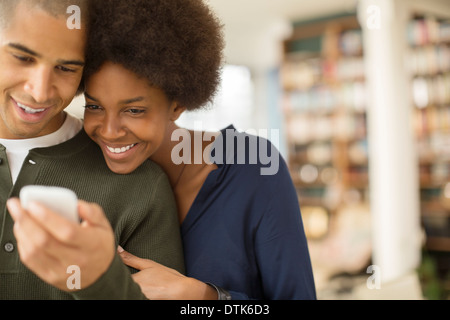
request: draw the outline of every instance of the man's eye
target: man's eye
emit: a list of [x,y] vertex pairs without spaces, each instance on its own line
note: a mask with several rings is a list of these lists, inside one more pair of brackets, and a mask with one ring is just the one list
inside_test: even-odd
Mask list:
[[34,60],[31,57],[18,55],[13,55],[14,57],[15,58],[20,61],[23,62],[31,62]]
[[57,68],[63,72],[69,72],[73,73],[77,71],[76,70],[62,66],[58,66]]

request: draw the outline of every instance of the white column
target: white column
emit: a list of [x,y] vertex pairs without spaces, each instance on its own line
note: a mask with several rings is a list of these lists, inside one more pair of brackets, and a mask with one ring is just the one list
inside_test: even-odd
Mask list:
[[410,86],[411,79],[407,69],[407,51],[408,45],[406,35],[409,8],[404,0],[360,0],[358,7],[358,16],[363,31],[368,97],[368,119],[369,171],[371,212],[373,219],[373,263],[380,267],[382,282],[388,282],[400,278],[418,267],[421,257],[420,206],[418,172],[418,161],[414,133],[412,127],[412,108]]

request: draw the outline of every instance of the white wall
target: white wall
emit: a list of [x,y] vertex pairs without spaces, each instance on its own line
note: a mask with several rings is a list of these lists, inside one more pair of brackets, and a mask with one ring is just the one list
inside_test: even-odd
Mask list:
[[84,97],[85,96],[81,95],[77,97],[72,101],[72,102],[66,109],[66,111],[80,118],[83,118],[85,102]]

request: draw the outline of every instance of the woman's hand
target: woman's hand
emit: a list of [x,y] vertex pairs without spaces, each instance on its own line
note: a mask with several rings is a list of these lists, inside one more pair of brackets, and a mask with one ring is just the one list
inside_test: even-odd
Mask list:
[[134,280],[139,286],[148,299],[153,300],[217,300],[217,292],[210,286],[202,282],[192,278],[187,277],[175,270],[164,266],[151,260],[146,259],[142,259],[131,254],[119,247],[118,251],[122,259],[125,264],[140,271],[132,275]]

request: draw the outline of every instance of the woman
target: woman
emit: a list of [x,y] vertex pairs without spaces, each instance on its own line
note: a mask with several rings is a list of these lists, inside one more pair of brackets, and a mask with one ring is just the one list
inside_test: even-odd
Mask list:
[[[237,132],[232,126],[217,133],[194,132],[178,128],[175,122],[184,111],[198,109],[211,101],[220,81],[223,43],[220,23],[208,7],[200,0],[97,0],[93,1],[91,33],[88,40],[87,66],[85,71],[86,89],[85,131],[101,148],[109,169],[120,174],[127,174],[149,159],[157,163],[167,174],[176,198],[185,254],[186,276],[148,260],[139,259],[126,252],[122,253],[125,263],[140,270],[134,277],[149,299],[315,299],[314,281],[296,193],[284,161],[268,141]],[[270,157],[278,162],[276,174],[262,175],[264,167],[261,160],[255,161],[255,155],[271,149]]]

